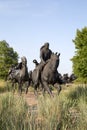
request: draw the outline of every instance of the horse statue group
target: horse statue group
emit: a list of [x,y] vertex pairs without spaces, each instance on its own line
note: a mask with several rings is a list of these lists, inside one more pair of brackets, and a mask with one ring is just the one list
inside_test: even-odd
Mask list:
[[27,65],[27,60],[25,56],[21,58],[22,60],[22,62],[17,66],[12,66],[9,71],[8,76],[8,78],[7,79],[12,81],[12,85],[15,85],[13,84],[18,83],[19,92],[22,93],[22,87],[25,82],[26,84],[26,94],[28,91],[29,86],[33,86],[35,91],[35,94],[37,94],[37,90],[40,86],[44,95],[44,92],[47,91],[50,96],[53,97],[53,94],[49,86],[49,85],[53,85],[56,89],[57,87],[58,94],[59,94],[61,90],[61,86],[62,82],[60,78],[59,79],[59,74],[57,69],[58,69],[60,57],[60,53],[53,53],[53,51],[49,59],[44,63],[41,61],[39,64],[35,58],[33,61],[33,62],[35,65],[35,69],[32,71],[28,72]]

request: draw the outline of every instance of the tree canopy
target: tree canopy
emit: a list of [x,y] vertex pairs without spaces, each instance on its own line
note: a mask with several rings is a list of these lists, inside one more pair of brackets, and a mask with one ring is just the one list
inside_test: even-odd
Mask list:
[[83,27],[85,28],[82,28],[82,30],[77,29],[76,36],[74,40],[73,41],[74,45],[75,43],[75,50],[76,48],[75,54],[71,60],[73,63],[73,72],[77,75],[78,79],[84,82],[87,82],[87,27]]
[[18,62],[18,55],[16,51],[13,51],[15,50],[11,47],[9,45],[5,40],[1,41],[0,42],[0,78],[5,78],[8,72],[9,68],[12,64],[17,64]]

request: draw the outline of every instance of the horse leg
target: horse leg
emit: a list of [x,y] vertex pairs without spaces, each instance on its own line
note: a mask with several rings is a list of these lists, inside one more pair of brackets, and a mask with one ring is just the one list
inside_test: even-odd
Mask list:
[[20,82],[18,85],[19,89],[18,87],[19,91],[18,89],[20,96],[22,93],[22,84]]
[[15,93],[15,84],[16,83],[12,82],[13,93]]
[[42,93],[44,97],[44,95],[46,90],[44,89],[46,88],[42,88]]
[[62,86],[57,83],[55,83],[54,86],[57,90],[58,94],[58,96],[62,88],[60,87]]
[[43,87],[43,88],[44,93],[46,89],[48,93],[51,97],[54,97],[51,91],[48,86],[49,86],[47,82],[45,80],[43,83],[42,81]]
[[27,81],[26,90],[26,95],[28,93],[28,89],[30,85],[29,81],[28,83]]
[[38,96],[37,87],[36,83],[35,85],[34,83],[34,93],[36,97]]

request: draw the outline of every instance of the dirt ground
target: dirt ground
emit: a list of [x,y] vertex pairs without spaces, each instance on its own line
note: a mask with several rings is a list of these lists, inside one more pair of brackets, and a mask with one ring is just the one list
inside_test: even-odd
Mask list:
[[[34,93],[35,92],[28,92],[27,94],[23,94],[24,101],[25,100],[28,104],[29,106],[33,106],[37,105],[38,101],[37,95],[36,97]],[[39,97],[41,94],[42,96],[42,92],[38,92]],[[56,90],[55,92],[54,90],[53,95],[57,94]]]
[[25,100],[28,104],[30,106],[37,105],[38,101],[36,96],[35,96],[34,92],[28,92],[28,94],[23,94],[23,96]]

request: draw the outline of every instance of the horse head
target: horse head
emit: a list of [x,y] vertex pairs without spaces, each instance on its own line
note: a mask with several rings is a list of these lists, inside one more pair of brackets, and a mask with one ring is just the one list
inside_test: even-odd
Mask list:
[[53,68],[57,69],[59,65],[60,58],[58,57],[60,57],[60,53],[56,52],[57,53],[52,53],[50,60],[50,61],[52,64]]

